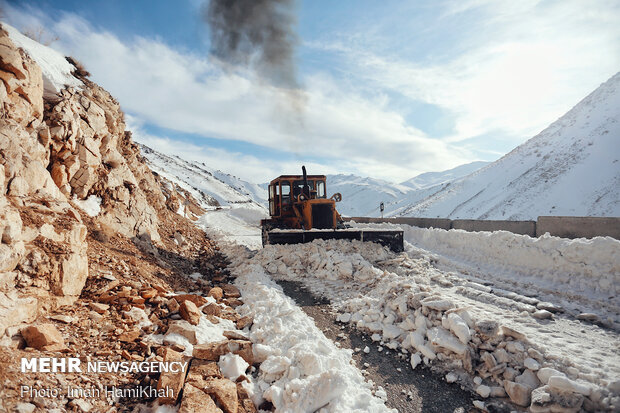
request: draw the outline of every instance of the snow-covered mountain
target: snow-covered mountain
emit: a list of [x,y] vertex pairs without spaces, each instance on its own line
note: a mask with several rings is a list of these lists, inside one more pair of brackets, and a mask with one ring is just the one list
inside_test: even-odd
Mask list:
[[397,215],[404,216],[494,219],[533,219],[541,215],[596,216],[620,216],[620,72],[594,91],[563,116],[540,133],[495,162],[463,178],[454,181],[424,198],[398,211]]
[[203,208],[210,209],[220,206],[224,207],[233,205],[244,204],[266,211],[267,192],[258,185],[250,183],[225,172],[211,169],[203,163],[185,160],[177,156],[168,156],[139,143],[142,155],[147,159],[150,168],[157,173],[188,191],[201,202]]
[[384,216],[393,215],[404,208],[433,194],[455,179],[465,176],[489,164],[489,162],[478,161],[467,164],[448,170],[440,172],[430,172],[421,174],[399,184],[394,184],[383,180],[353,175],[327,175],[327,182],[328,194],[339,192],[343,195],[343,200],[338,206],[338,211],[344,216],[364,216],[377,217],[381,215],[379,204],[383,202],[385,207]]
[[343,200],[337,206],[339,213],[348,216],[380,216],[379,205],[382,202],[387,205],[391,205],[400,201],[405,197],[410,188],[378,179],[353,175],[338,175],[327,175],[327,188],[328,196],[337,192],[341,193]]
[[489,164],[491,162],[477,161],[455,167],[452,169],[440,172],[427,172],[405,181],[400,184],[412,189],[422,189],[437,185],[438,184],[444,183],[466,176],[475,171]]
[[[327,196],[339,191],[344,198],[336,207],[343,216],[380,216],[379,206],[382,201],[385,206],[384,216],[405,216],[483,219],[535,219],[541,215],[596,216],[620,216],[620,73],[615,75],[545,130],[494,163],[474,162],[445,171],[425,173],[398,184],[372,178],[352,175],[327,175]],[[266,215],[267,195],[266,184],[258,185],[247,182],[226,173],[212,170],[203,164],[161,154],[143,146],[143,152],[154,170],[169,179],[178,183],[208,205],[225,205],[246,204]]]

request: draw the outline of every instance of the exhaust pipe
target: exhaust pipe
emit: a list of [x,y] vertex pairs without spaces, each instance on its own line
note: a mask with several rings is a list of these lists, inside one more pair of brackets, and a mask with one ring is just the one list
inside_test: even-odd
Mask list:
[[302,194],[304,194],[309,200],[310,196],[310,189],[308,185],[306,169],[305,166],[302,166],[303,182]]

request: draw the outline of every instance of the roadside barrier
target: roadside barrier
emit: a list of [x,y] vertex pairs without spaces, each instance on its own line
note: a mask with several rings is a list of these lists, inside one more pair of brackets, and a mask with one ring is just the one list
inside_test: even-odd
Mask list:
[[558,216],[541,216],[535,221],[484,220],[474,220],[438,218],[405,217],[385,218],[359,217],[345,217],[346,222],[352,220],[359,223],[384,223],[402,224],[425,228],[435,228],[447,230],[452,229],[460,229],[468,231],[497,231],[502,230],[533,237],[538,237],[546,233],[555,236],[565,238],[591,238],[599,236],[609,236],[616,239],[620,239],[620,217],[580,217]]

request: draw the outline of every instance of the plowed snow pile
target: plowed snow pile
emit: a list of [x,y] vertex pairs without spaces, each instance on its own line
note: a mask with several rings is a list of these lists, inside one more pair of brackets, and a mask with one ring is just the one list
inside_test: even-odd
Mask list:
[[[516,405],[531,406],[531,411],[549,411],[561,407],[568,411],[614,409],[620,407],[620,379],[619,334],[612,329],[599,327],[601,320],[612,327],[617,320],[618,302],[613,300],[596,307],[596,300],[614,293],[620,282],[617,253],[620,242],[610,239],[568,241],[548,238],[524,240],[512,234],[498,233],[448,234],[452,244],[432,230],[408,230],[409,239],[426,239],[427,245],[453,252],[478,263],[487,272],[464,271],[448,259],[408,245],[406,253],[396,255],[375,244],[332,240],[292,246],[269,246],[257,252],[249,264],[253,272],[266,271],[272,278],[301,281],[314,292],[330,299],[340,309],[339,321],[352,323],[371,334],[378,345],[410,353],[412,368],[422,362],[437,364],[449,371],[448,380],[459,380],[472,387],[483,398],[508,396]],[[561,307],[576,296],[597,311],[599,315],[580,313],[580,321]],[[547,302],[509,289],[527,284],[536,296],[547,294],[554,302]],[[557,296],[548,291],[552,286],[565,300],[558,304]],[[464,253],[466,244],[472,250]],[[489,262],[497,263],[492,269]]]
[[352,351],[339,348],[318,329],[313,322],[282,290],[265,272],[264,268],[248,256],[247,249],[240,247],[226,246],[227,254],[233,261],[230,267],[231,273],[238,277],[236,282],[245,300],[245,304],[237,309],[243,316],[250,315],[254,321],[249,334],[254,344],[254,358],[261,364],[252,394],[257,395],[255,401],[258,406],[264,398],[272,402],[278,412],[392,412],[379,397],[373,396],[370,383],[366,382],[359,369],[352,365]]

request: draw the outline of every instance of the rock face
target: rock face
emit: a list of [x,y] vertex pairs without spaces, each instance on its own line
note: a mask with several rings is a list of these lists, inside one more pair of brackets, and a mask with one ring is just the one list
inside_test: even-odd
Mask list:
[[137,145],[132,142],[130,132],[125,131],[124,116],[117,101],[102,88],[86,79],[80,79],[83,86],[62,89],[57,95],[44,93],[44,84],[49,82],[33,59],[22,49],[16,47],[6,31],[0,28],[0,296],[0,341],[8,327],[34,321],[38,314],[61,305],[71,304],[79,297],[88,276],[87,229],[78,202],[90,197],[97,197],[101,205],[100,212],[93,217],[95,225],[105,229],[107,233],[118,233],[136,240],[156,254],[153,244],[160,242],[158,213],[166,208],[167,200],[157,180],[141,158]]

